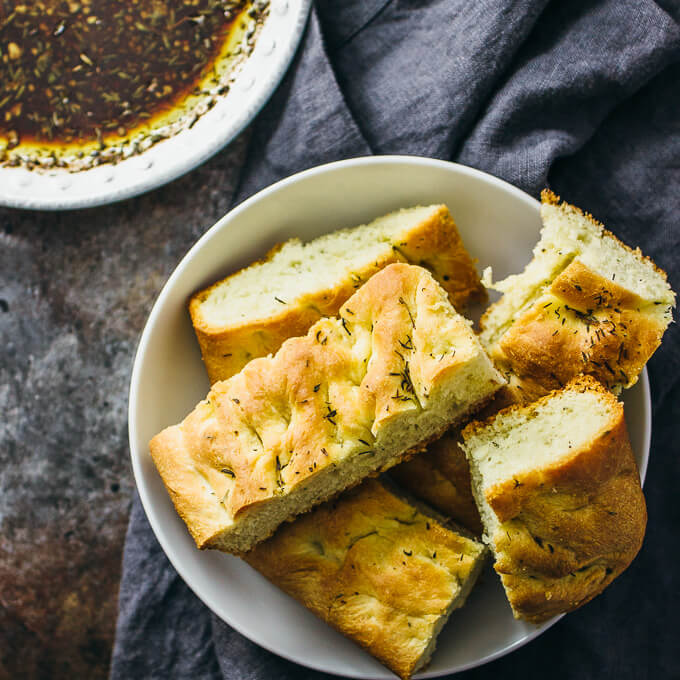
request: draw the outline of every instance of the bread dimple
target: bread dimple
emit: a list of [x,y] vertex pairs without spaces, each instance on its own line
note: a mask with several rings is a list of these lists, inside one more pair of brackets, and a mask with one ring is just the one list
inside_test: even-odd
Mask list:
[[[395,262],[413,263],[428,269],[457,309],[463,309],[468,303],[487,299],[473,261],[463,244],[453,219],[444,204],[400,210],[356,228],[338,231],[305,244],[294,239],[273,250],[266,258],[195,294],[188,305],[211,382],[227,379],[242,369],[250,360],[276,352],[286,339],[303,335],[319,318],[336,315],[342,304],[375,273]],[[241,313],[228,315],[238,305],[245,306]]]
[[478,574],[485,554],[485,548],[479,543],[446,528],[388,490],[377,481],[368,480],[355,489],[280,528],[274,536],[244,555],[247,562],[334,627],[360,644],[404,679],[426,662],[433,649],[436,636],[452,609],[462,605]]
[[[511,406],[485,421],[472,423],[463,430],[464,446],[471,465],[474,492],[485,523],[486,539],[496,555],[495,569],[500,575],[515,616],[539,623],[556,614],[572,610],[596,596],[629,565],[641,547],[646,524],[646,509],[637,467],[631,448],[621,405],[599,382],[589,376],[581,376],[532,404]],[[536,461],[518,459],[517,443],[513,445],[514,463],[497,469],[491,465],[510,455],[510,434],[522,443],[518,428],[530,433],[530,422],[546,423],[546,431],[552,432],[552,444],[546,446],[543,439],[526,443],[532,447]],[[554,410],[569,393],[591,395],[593,399],[582,403],[582,410],[555,414]],[[592,423],[584,423],[587,408],[599,410]]]
[[183,478],[193,475],[196,479],[183,490],[177,484],[172,499],[200,547],[214,547],[239,553],[270,534],[279,523],[372,474],[388,467],[438,435],[477,404],[489,398],[502,382],[465,320],[453,310],[444,292],[425,269],[411,265],[393,264],[375,275],[344,304],[338,317],[322,319],[304,337],[288,339],[274,357],[254,359],[238,375],[214,385],[207,397],[185,420],[152,440],[151,453],[162,475],[175,464],[185,467]]

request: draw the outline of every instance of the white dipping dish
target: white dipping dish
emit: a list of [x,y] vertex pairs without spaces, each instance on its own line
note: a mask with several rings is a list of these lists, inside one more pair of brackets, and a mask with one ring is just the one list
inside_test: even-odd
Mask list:
[[[209,385],[187,310],[190,294],[262,256],[271,246],[294,236],[308,240],[339,228],[358,225],[398,208],[436,203],[447,203],[467,247],[482,268],[491,265],[496,279],[521,271],[531,257],[541,226],[538,201],[511,185],[482,172],[456,164],[418,157],[384,156],[348,160],[317,167],[274,184],[248,199],[216,223],[184,257],[159,295],[141,337],[133,369],[129,403],[129,433],[134,474],[144,508],[158,540],[175,568],[197,596],[225,622],[264,648],[309,668],[353,678],[387,679],[396,677],[357,645],[340,635],[236,557],[212,551],[200,552],[176,512],[151,459],[147,442],[164,427],[182,420],[207,393]],[[417,678],[437,677],[478,666],[520,647],[546,630],[557,618],[538,626],[514,620],[499,580],[489,565],[464,607],[454,613],[441,634],[430,667]],[[648,376],[644,370],[637,385],[624,393],[626,420],[642,479],[646,472],[651,431],[651,414]]]
[[114,164],[105,164],[79,172],[35,170],[0,166],[0,205],[24,209],[61,210],[90,207],[111,203],[149,191],[173,180],[200,165],[230,142],[250,123],[277,87],[290,63],[303,34],[312,0],[271,0],[269,13],[264,21],[253,50],[238,72],[227,94],[220,98],[212,109],[201,116],[193,126],[155,144],[142,153]]

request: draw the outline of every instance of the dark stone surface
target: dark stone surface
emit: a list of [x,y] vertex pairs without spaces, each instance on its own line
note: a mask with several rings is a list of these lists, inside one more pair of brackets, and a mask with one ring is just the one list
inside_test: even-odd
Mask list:
[[60,213],[18,211],[0,208],[0,513],[0,678],[106,678],[116,616],[122,549],[133,485],[127,438],[127,392],[137,340],[160,288],[186,251],[229,208],[245,152],[246,140],[242,137],[195,172],[144,196],[102,208]]

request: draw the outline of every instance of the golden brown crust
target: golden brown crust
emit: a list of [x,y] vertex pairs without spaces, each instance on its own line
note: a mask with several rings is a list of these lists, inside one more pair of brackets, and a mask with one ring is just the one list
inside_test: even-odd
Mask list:
[[399,484],[415,496],[464,527],[476,535],[481,535],[482,529],[481,520],[472,493],[469,467],[464,453],[458,443],[458,437],[456,431],[449,431],[443,437],[429,445],[425,452],[393,468],[389,473]]
[[[456,309],[464,308],[469,302],[486,300],[486,295],[471,257],[465,249],[454,221],[446,206],[442,205],[427,219],[418,224],[393,245],[386,244],[385,252],[368,266],[359,271],[353,272],[330,289],[321,289],[281,308],[277,314],[260,319],[227,326],[214,326],[208,323],[202,312],[202,304],[228,277],[197,293],[190,299],[189,310],[211,383],[228,378],[242,369],[250,359],[275,353],[287,338],[305,335],[309,328],[323,316],[335,316],[342,305],[364,281],[393,262],[407,262],[425,267],[448,294],[451,302]],[[269,252],[262,262],[269,260],[279,248]]]
[[[621,403],[598,382],[587,375],[568,383],[564,390],[595,392],[611,411],[610,423],[587,444],[550,465],[533,469],[486,489],[485,497],[501,524],[491,539],[496,557],[495,569],[500,575],[515,616],[537,624],[557,614],[573,610],[591,600],[627,567],[640,549],[645,531],[647,515],[637,467],[630,445]],[[527,406],[513,405],[499,414],[513,412],[531,417],[537,407],[553,398],[560,389]],[[493,421],[494,416],[485,423],[474,423],[465,428],[463,435],[466,440]]]
[[[575,376],[583,373],[592,375],[615,392],[635,384],[642,369],[659,345],[670,318],[670,314],[660,314],[658,305],[672,305],[674,294],[669,290],[663,300],[644,299],[619,284],[613,272],[611,280],[592,270],[577,256],[559,272],[528,308],[512,319],[508,319],[509,326],[487,349],[498,368],[503,372],[509,384],[503,395],[513,401],[528,403],[563,385]],[[583,230],[593,228],[601,238],[615,242],[619,248],[633,254],[638,261],[646,263],[666,281],[667,275],[637,249],[633,250],[605,228],[590,215],[563,201],[546,188],[542,193],[543,206],[553,206],[564,216],[584,224]],[[488,308],[480,321],[480,326],[485,329],[500,302]]]
[[[376,274],[345,303],[338,318],[319,320],[306,336],[287,340],[274,357],[255,359],[231,379],[214,384],[208,395],[181,424],[168,428],[150,442],[151,454],[168,487],[176,507],[200,547],[214,547],[237,552],[266,537],[282,521],[360,480],[337,475],[361,468],[363,476],[395,464],[412,449],[439,435],[455,417],[473,406],[465,376],[471,371],[480,379],[478,400],[486,398],[497,389],[500,381],[465,320],[454,312],[441,289],[424,268],[396,263]],[[323,480],[325,489],[302,503],[304,507],[284,510],[284,503],[293,491],[299,495]],[[237,532],[252,529],[265,512],[273,513],[263,535],[245,537]]]
[[437,631],[436,626],[452,606],[460,606],[479,571],[485,552],[483,546],[444,527],[386,489],[378,481],[368,480],[355,489],[280,528],[274,536],[243,556],[248,563],[326,622],[364,647],[402,678],[409,678]]
[[428,270],[447,293],[451,304],[458,310],[464,310],[472,302],[485,302],[487,298],[486,290],[482,284],[473,259],[466,249],[454,220],[447,206],[441,204],[436,213],[429,219],[423,221],[407,234],[395,246],[405,262],[421,266]]
[[527,402],[563,385],[574,376],[584,373],[591,375],[612,389],[632,386],[646,362],[660,344],[666,325],[649,313],[650,303],[615,283],[593,272],[578,260],[574,260],[555,279],[542,296],[514,322],[489,353],[499,369],[508,376],[521,401]]

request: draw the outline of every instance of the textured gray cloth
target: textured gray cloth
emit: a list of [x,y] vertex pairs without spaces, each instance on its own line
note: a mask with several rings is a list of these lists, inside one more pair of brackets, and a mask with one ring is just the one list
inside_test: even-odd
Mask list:
[[[624,240],[638,245],[668,271],[673,288],[680,291],[680,27],[678,2],[655,3],[644,0],[604,0],[600,2],[408,0],[320,0],[314,8],[300,49],[287,77],[256,121],[237,202],[279,178],[323,162],[372,153],[408,153],[455,160],[497,175],[535,195],[547,184],[570,201],[589,210]],[[654,409],[654,433],[646,489],[650,520],[645,545],[634,563],[605,593],[511,656],[466,673],[466,678],[518,677],[543,680],[548,669],[552,678],[680,678],[675,614],[680,608],[676,535],[680,520],[676,491],[680,474],[677,440],[680,420],[680,333],[674,325],[650,364]],[[111,678],[202,678],[252,680],[327,677],[283,660],[257,647],[211,615],[177,576],[160,549],[135,498],[126,544]]]

